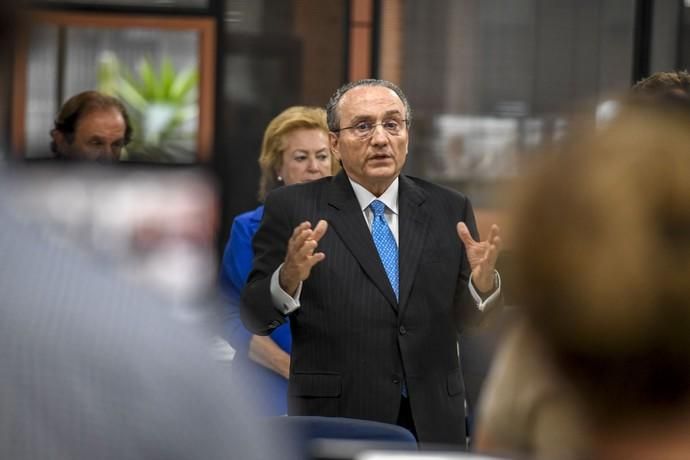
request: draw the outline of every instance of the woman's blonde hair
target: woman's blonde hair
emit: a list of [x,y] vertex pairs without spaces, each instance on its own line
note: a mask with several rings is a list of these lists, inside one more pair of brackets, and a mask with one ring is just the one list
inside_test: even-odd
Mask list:
[[[276,171],[282,166],[286,135],[298,129],[319,129],[328,135],[329,130],[326,121],[326,112],[323,108],[304,106],[294,106],[285,110],[275,117],[268,125],[264,133],[261,151],[258,162],[261,170],[261,175],[258,195],[258,199],[263,202],[267,194],[279,184]],[[329,147],[329,155],[331,155],[331,173],[336,173],[340,166],[333,157]]]

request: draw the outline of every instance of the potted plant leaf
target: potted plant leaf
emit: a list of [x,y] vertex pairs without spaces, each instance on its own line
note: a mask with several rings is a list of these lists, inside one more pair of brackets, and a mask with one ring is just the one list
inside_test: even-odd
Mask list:
[[158,70],[154,66],[150,58],[146,57],[140,60],[135,73],[126,66],[122,64],[115,54],[108,52],[103,54],[98,69],[99,90],[119,98],[127,106],[134,132],[132,142],[128,145],[126,160],[134,161],[186,163],[195,161],[195,149],[197,133],[198,107],[198,85],[199,77],[198,68],[191,66],[178,71],[167,56],[162,58]]

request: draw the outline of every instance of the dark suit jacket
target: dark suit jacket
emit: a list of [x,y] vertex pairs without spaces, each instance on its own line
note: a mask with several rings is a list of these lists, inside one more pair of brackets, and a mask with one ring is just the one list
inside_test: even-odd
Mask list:
[[355,195],[346,175],[341,173],[335,177],[278,189],[266,199],[264,218],[254,240],[255,260],[243,297],[242,319],[250,330],[258,334],[266,334],[287,320],[270,301],[270,277],[285,257],[286,245],[295,226],[306,219],[314,225],[320,219],[328,220],[329,228],[319,244],[319,251],[325,252],[326,258],[314,267],[301,292],[301,307],[290,315],[293,343],[289,389],[289,413],[295,415],[341,416],[396,423],[401,396],[401,381],[406,380],[413,415],[420,442],[465,444],[464,388],[456,347],[457,334],[462,326],[481,316],[468,290],[469,266],[463,246],[456,232],[456,222],[465,221],[474,237],[478,237],[470,201],[460,194],[415,178],[400,176],[399,199],[399,246],[400,302],[395,298]]

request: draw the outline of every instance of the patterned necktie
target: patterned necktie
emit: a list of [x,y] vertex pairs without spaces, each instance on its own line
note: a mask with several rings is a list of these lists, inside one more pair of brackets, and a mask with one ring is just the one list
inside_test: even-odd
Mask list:
[[[399,301],[398,249],[393,233],[385,220],[384,213],[385,207],[384,203],[378,200],[374,200],[370,205],[371,210],[373,211],[374,217],[372,224],[372,237],[396,297]],[[401,392],[403,397],[407,398],[408,394],[405,381],[402,381]]]
[[372,237],[387,275],[397,299],[399,299],[398,248],[394,236],[387,223],[384,216],[385,204],[378,200],[374,200],[370,205],[371,210],[373,211],[374,217],[372,224]]

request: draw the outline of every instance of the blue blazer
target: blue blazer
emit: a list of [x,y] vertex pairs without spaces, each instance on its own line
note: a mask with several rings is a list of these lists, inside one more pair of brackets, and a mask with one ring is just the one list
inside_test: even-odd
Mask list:
[[[254,210],[238,215],[233,222],[229,239],[224,251],[220,279],[221,285],[228,298],[224,328],[225,338],[236,351],[233,363],[242,372],[249,373],[256,382],[258,391],[257,400],[264,403],[260,411],[269,415],[282,415],[287,413],[287,380],[281,376],[251,360],[248,354],[252,333],[247,330],[240,320],[240,295],[245,285],[251,268],[254,255],[252,241],[262,219],[264,207],[260,206]],[[292,341],[289,325],[287,322],[274,330],[270,336],[280,348],[290,354]]]

